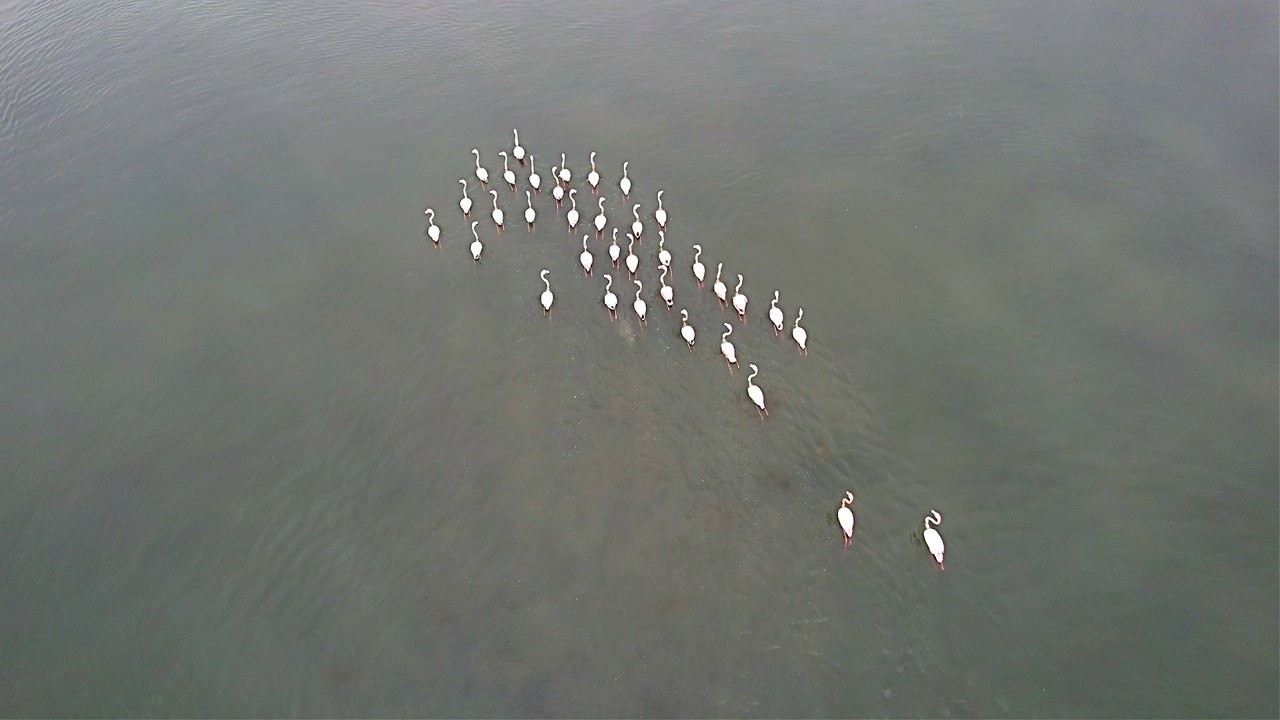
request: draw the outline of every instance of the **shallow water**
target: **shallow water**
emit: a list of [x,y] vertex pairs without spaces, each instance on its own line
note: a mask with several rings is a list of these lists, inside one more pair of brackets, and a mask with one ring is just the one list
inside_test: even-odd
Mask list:
[[[1276,716],[1278,624],[1277,12],[1274,4],[1074,3],[446,3],[156,2],[7,0],[0,8],[0,545],[0,713],[25,716]],[[515,125],[544,179],[567,152],[585,227],[597,212],[584,178],[595,150],[611,226],[631,223],[616,183],[625,159],[645,223],[641,272],[650,320],[641,328],[630,309],[635,289],[614,272],[621,320],[609,322],[600,303],[606,241],[591,240],[598,270],[588,281],[576,264],[581,247],[544,191],[533,232],[499,171]],[[693,242],[751,297],[747,325],[732,322],[742,368],[728,373],[716,351],[725,314],[688,271]],[[656,295],[654,193],[664,187],[676,299],[699,333],[692,355]],[[771,332],[764,315],[774,288],[790,321],[803,305],[809,356]],[[500,238],[472,173],[471,147],[479,147],[509,220]],[[943,512],[947,571],[934,569],[917,532],[931,507]],[[469,178],[486,255],[473,264],[456,179]],[[843,550],[834,512],[846,488],[857,493],[858,542]],[[757,363],[771,414],[763,423],[745,398],[746,363]],[[438,251],[423,239],[422,206],[433,205],[446,240]],[[545,266],[557,297],[549,320],[536,305]]]

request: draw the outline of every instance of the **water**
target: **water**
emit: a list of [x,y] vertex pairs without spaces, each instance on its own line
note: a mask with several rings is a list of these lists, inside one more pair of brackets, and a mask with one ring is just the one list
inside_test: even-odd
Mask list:
[[[23,716],[1276,716],[1278,691],[1277,8],[1269,3],[627,3],[159,2],[7,0],[0,12],[0,713]],[[570,237],[544,192],[533,233],[499,171],[515,125],[544,178],[567,152],[586,226],[597,212],[585,184],[588,152],[597,151],[611,225],[631,223],[615,183],[626,159],[647,226],[640,248],[650,321],[640,329],[629,309],[634,289],[614,272],[622,319],[612,324],[599,304],[604,282],[577,269],[580,235]],[[749,324],[733,326],[743,369],[728,373],[715,352],[724,314],[688,274],[693,241],[750,296]],[[656,295],[654,192],[665,187],[676,299],[700,334],[691,355]],[[776,287],[789,322],[802,304],[812,352],[774,338],[763,315]],[[471,147],[480,147],[509,223],[498,238],[472,174]],[[457,203],[459,178],[469,178],[486,253],[475,266]],[[943,512],[947,571],[937,572],[916,536],[930,508]],[[858,542],[843,550],[834,512],[846,488],[857,493]],[[757,363],[772,415],[762,423],[744,395],[746,362]],[[422,206],[434,205],[446,241],[437,252],[423,239]],[[550,320],[537,306],[545,266],[557,296]]]

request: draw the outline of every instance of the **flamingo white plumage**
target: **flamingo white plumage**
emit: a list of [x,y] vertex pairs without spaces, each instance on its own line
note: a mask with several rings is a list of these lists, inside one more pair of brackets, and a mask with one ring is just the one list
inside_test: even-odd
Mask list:
[[529,156],[530,162],[530,167],[529,184],[535,192],[540,192],[541,177],[536,171],[534,163],[534,158],[531,153]]
[[632,226],[632,231],[636,238],[640,240],[643,230],[643,226],[639,218],[639,215],[638,211],[640,206],[638,203],[633,205],[633,212],[634,220]]
[[569,191],[569,198],[572,204],[572,208],[568,212],[566,218],[571,231],[575,229],[579,218],[579,213],[576,208],[576,189],[572,188]]
[[492,197],[493,205],[492,217],[496,225],[500,230],[503,226],[504,219],[503,212],[497,205],[497,191],[490,189],[490,193]]
[[591,170],[587,177],[588,182],[592,188],[593,192],[597,192],[600,177],[596,169],[595,158],[597,153],[593,151],[590,155]]
[[758,374],[758,367],[754,364],[748,364],[752,371],[747,380],[747,395],[758,408],[758,412],[762,413],[762,418],[769,413],[765,403],[763,390],[752,382],[753,378]]
[[627,174],[627,169],[630,161],[623,163],[623,175],[619,182],[620,188],[624,196],[629,199],[629,194],[632,184]]
[[604,210],[604,204],[606,199],[603,196],[598,199],[599,214],[594,218],[594,224],[597,231],[597,236],[601,235],[607,223],[607,219]]
[[682,320],[681,329],[681,335],[688,345],[691,352],[695,343],[696,333],[694,328],[688,324],[688,313],[687,309],[681,309]]
[[735,347],[728,339],[732,332],[732,326],[728,323],[724,323],[724,327],[726,328],[726,332],[722,334],[722,341],[720,347],[721,352],[728,364],[732,365],[737,364],[736,351]]
[[793,327],[792,336],[802,352],[807,355],[807,331],[799,325],[803,314],[802,306],[798,311]]
[[554,298],[547,276],[549,273],[549,269],[541,269],[540,276],[545,285],[545,289],[541,294],[540,301],[545,313],[550,313]]
[[717,267],[717,272],[713,286],[713,291],[722,304],[727,303],[727,287],[721,279],[723,263],[719,263]]
[[478,149],[474,148],[472,151],[475,156],[476,167],[475,174],[478,179],[482,184],[487,186],[488,180],[488,173],[486,169],[481,166],[479,153]]
[[523,164],[525,156],[525,150],[520,143],[518,134],[518,130],[513,128],[514,142],[514,146],[512,152],[512,156],[519,162]]
[[941,525],[942,515],[937,510],[931,510],[924,520],[924,526],[923,537],[931,553],[941,569],[945,570],[944,561],[945,545],[942,537],[938,531],[930,526],[931,521],[934,525]]
[[738,273],[738,282],[732,299],[732,303],[740,318],[745,318],[745,314],[748,302],[747,297],[739,291],[743,283],[743,276]]
[[647,306],[644,300],[639,297],[642,290],[642,282],[638,280],[632,280],[637,287],[636,298],[633,304],[633,308],[638,317],[641,322],[646,322],[646,318]]
[[692,271],[699,286],[702,287],[705,277],[705,265],[699,260],[702,249],[699,244],[694,244],[693,247],[695,251],[694,257],[694,261],[692,265]]
[[669,269],[667,266],[662,266],[660,276],[660,297],[665,303],[668,309],[673,308],[673,288],[665,283],[665,278]]
[[470,250],[474,261],[480,261],[483,246],[478,237],[476,230],[479,221],[472,221],[471,228],[474,238],[473,242],[470,246]]
[[503,175],[504,179],[509,185],[512,191],[516,191],[516,177],[514,172],[509,169],[508,164],[508,157],[506,151],[500,151],[498,154],[503,158],[504,170]]
[[852,492],[846,491],[845,496],[842,500],[841,506],[838,512],[838,518],[844,537],[844,546],[847,548],[851,543],[855,525],[855,516],[850,506],[854,500]]
[[612,242],[609,248],[609,253],[613,267],[618,267],[620,255],[620,248],[617,243],[618,228],[614,228],[612,232]]
[[564,197],[564,189],[561,184],[558,173],[558,167],[553,165],[552,172],[552,177],[555,183],[554,187],[552,189],[552,194],[558,208],[561,204]]
[[661,267],[669,267],[672,261],[671,253],[664,248],[665,240],[665,230],[659,230],[659,245],[658,262]]
[[527,224],[531,226],[534,224],[536,217],[536,212],[532,206],[531,201],[531,192],[526,189],[526,196],[528,205],[524,214]]
[[628,254],[626,260],[626,265],[630,275],[634,278],[638,270],[639,264],[639,258],[635,254],[633,249],[635,238],[632,234],[628,233],[627,235],[629,239],[628,248]]
[[435,211],[431,208],[426,208],[424,211],[424,215],[428,217],[429,224],[427,230],[427,234],[434,244],[438,246],[440,241],[440,229],[435,225],[434,221]]
[[469,216],[472,206],[472,202],[467,193],[467,183],[465,179],[460,179],[459,182],[462,186],[463,197],[459,201],[459,207],[467,218]]
[[775,335],[780,334],[784,326],[784,318],[783,311],[776,306],[779,301],[779,291],[776,289],[770,305],[769,316],[770,321],[773,325],[775,330]]
[[611,316],[611,319],[616,320],[616,312],[618,301],[616,294],[611,291],[612,279],[611,275],[605,273],[606,283],[606,289],[603,298],[603,302]]
[[583,242],[583,249],[580,255],[580,263],[584,270],[586,275],[590,275],[593,262],[593,256],[587,248],[589,236],[584,235]]
[[667,218],[667,214],[662,205],[662,196],[665,190],[659,190],[657,193],[657,197],[658,207],[655,212],[655,219],[661,228],[665,229]]
[[571,181],[571,173],[566,164],[566,158],[564,153],[562,153],[562,162],[559,168],[559,177],[567,186]]

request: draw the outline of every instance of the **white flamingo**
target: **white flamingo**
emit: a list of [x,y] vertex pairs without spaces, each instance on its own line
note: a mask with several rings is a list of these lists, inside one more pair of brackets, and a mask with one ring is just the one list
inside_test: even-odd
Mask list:
[[632,184],[627,174],[627,169],[630,161],[623,163],[623,174],[620,180],[619,185],[624,197],[629,198],[629,194]]
[[799,325],[803,314],[802,306],[798,311],[792,331],[792,335],[802,352],[807,355],[807,331]]
[[514,142],[514,146],[512,152],[512,156],[519,162],[523,164],[525,156],[525,150],[520,143],[518,134],[518,130],[513,128]]
[[613,267],[618,267],[620,255],[620,248],[617,243],[618,228],[614,228],[612,232],[612,242],[609,248],[609,253]]
[[588,183],[591,185],[593,192],[597,191],[600,177],[597,171],[595,162],[596,152],[592,151],[590,156],[591,170],[587,177]]
[[566,158],[564,153],[562,153],[562,162],[560,166],[559,175],[560,179],[567,185],[571,182],[571,173],[566,164]]
[[672,261],[671,253],[664,248],[665,240],[665,230],[659,230],[659,246],[658,261],[660,266],[664,268],[669,267]]
[[552,194],[558,208],[561,204],[564,197],[564,189],[561,184],[559,179],[557,166],[553,166],[552,171],[552,177],[555,183],[554,187],[552,189]]
[[721,352],[729,365],[733,365],[737,364],[736,351],[735,347],[728,339],[732,332],[732,326],[728,323],[724,323],[724,327],[726,328],[726,332],[722,334],[722,341],[720,347]]
[[569,227],[571,231],[575,229],[579,218],[579,213],[576,208],[576,189],[572,188],[568,192],[572,207],[567,214],[567,219]]
[[545,312],[549,314],[554,300],[554,296],[551,290],[547,276],[549,273],[549,269],[542,269],[539,275],[547,288],[541,293],[540,300],[542,306]]
[[641,322],[646,322],[646,315],[647,307],[645,301],[639,297],[642,290],[642,283],[638,280],[633,281],[637,287],[636,296],[633,306],[635,312]]
[[512,191],[516,191],[516,177],[514,172],[509,169],[508,164],[508,157],[506,151],[500,151],[498,154],[503,158],[504,170],[503,175],[504,179],[509,185]]
[[681,329],[681,335],[688,345],[691,352],[695,343],[696,333],[694,328],[688,324],[688,313],[687,309],[681,309],[682,320]]
[[694,244],[693,247],[695,251],[694,260],[692,267],[692,271],[699,286],[702,287],[705,277],[705,265],[699,260],[702,249],[699,244]]
[[665,283],[665,278],[669,269],[667,266],[662,266],[660,276],[660,296],[665,303],[668,309],[673,308],[673,288]]
[[531,192],[526,189],[526,196],[528,205],[524,214],[528,225],[532,226],[534,224],[536,217],[536,212],[532,206],[531,201]]
[[594,224],[597,231],[597,236],[601,235],[607,222],[607,219],[604,210],[605,197],[600,197],[598,201],[599,213],[594,220]]
[[765,404],[763,390],[752,382],[753,378],[758,374],[758,367],[754,364],[748,364],[752,371],[747,380],[747,393],[752,402],[757,406],[762,418],[769,413]]
[[775,329],[775,335],[780,334],[784,326],[784,318],[783,311],[776,306],[779,301],[779,291],[776,289],[771,303],[769,313],[769,318]]
[[844,535],[844,546],[847,548],[851,543],[855,525],[855,516],[850,506],[854,500],[852,492],[846,491],[845,496],[842,500],[841,506],[838,512],[838,519]]
[[593,262],[593,256],[587,248],[589,236],[584,235],[583,242],[583,250],[580,256],[580,263],[584,270],[586,275],[590,275]]
[[655,212],[655,218],[659,226],[665,230],[667,220],[667,214],[662,205],[662,196],[665,190],[659,190],[657,193],[658,208]]
[[606,290],[603,298],[603,302],[611,316],[611,319],[616,320],[616,311],[618,303],[618,297],[611,291],[612,279],[611,275],[605,273],[606,283]]
[[479,153],[478,149],[474,148],[472,151],[475,156],[476,167],[475,174],[478,179],[483,185],[487,186],[488,180],[488,173],[486,169],[481,166]]
[[529,184],[535,192],[540,192],[541,178],[540,176],[536,171],[534,164],[534,158],[530,153],[529,157],[530,161],[530,169]]
[[640,240],[643,230],[643,226],[639,218],[638,210],[640,206],[638,203],[633,205],[633,211],[634,221],[632,227],[632,231],[636,238]]
[[747,306],[748,300],[746,296],[739,291],[743,283],[743,277],[740,273],[738,276],[738,282],[732,299],[732,303],[740,318],[745,318],[745,314]]
[[942,520],[942,516],[935,510],[931,510],[929,515],[924,518],[924,526],[923,537],[931,553],[941,569],[945,570],[944,563],[945,544],[942,537],[938,531],[930,526],[931,521],[935,526],[941,524]]
[[718,263],[717,272],[713,286],[713,291],[722,304],[727,303],[727,286],[721,281],[721,275],[723,263]]
[[470,246],[470,251],[473,256],[473,260],[478,261],[481,259],[481,254],[483,249],[483,245],[479,240],[476,228],[478,221],[472,221],[471,228],[474,238],[473,242]]
[[490,189],[490,193],[493,199],[493,205],[492,218],[499,229],[503,228],[503,211],[497,206],[497,191]]
[[431,208],[426,208],[424,213],[428,218],[429,224],[427,230],[427,234],[435,245],[438,246],[440,241],[440,229],[435,225],[434,221],[435,211]]
[[639,264],[639,258],[634,252],[633,248],[635,240],[634,236],[629,233],[627,235],[629,239],[628,248],[628,254],[626,260],[626,266],[633,279],[637,272]]
[[472,206],[472,202],[467,193],[467,184],[465,179],[460,179],[459,182],[462,186],[463,197],[459,201],[459,207],[467,218],[469,216]]

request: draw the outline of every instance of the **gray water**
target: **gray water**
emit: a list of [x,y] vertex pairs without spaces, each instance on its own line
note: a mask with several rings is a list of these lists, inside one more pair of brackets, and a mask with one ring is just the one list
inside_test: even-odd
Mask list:
[[[1275,3],[460,2],[4,0],[0,23],[0,714],[23,716],[1277,716],[1278,621],[1277,12]],[[631,223],[616,183],[626,160],[647,227],[639,247],[650,321],[641,328],[630,310],[635,288],[613,272],[623,312],[611,323],[600,304],[606,241],[591,241],[598,269],[586,280],[576,263],[580,245],[544,191],[532,233],[499,172],[515,126],[544,178],[567,152],[585,226],[597,211],[584,177],[595,150],[611,226]],[[751,298],[747,324],[732,323],[742,367],[729,373],[716,351],[725,314],[689,274],[692,242]],[[691,355],[656,295],[654,193],[664,188],[676,299],[700,334]],[[809,356],[770,331],[764,313],[776,288],[789,324],[803,305]],[[498,237],[471,169],[478,146],[509,220]],[[918,536],[930,508],[944,514],[946,571],[935,568]],[[486,255],[473,264],[457,179],[469,178]],[[857,493],[857,542],[844,550],[834,513],[845,489]],[[762,422],[745,396],[746,363],[757,363],[771,414]],[[423,206],[436,208],[443,248],[424,240]],[[549,320],[537,305],[545,266],[557,297]]]

